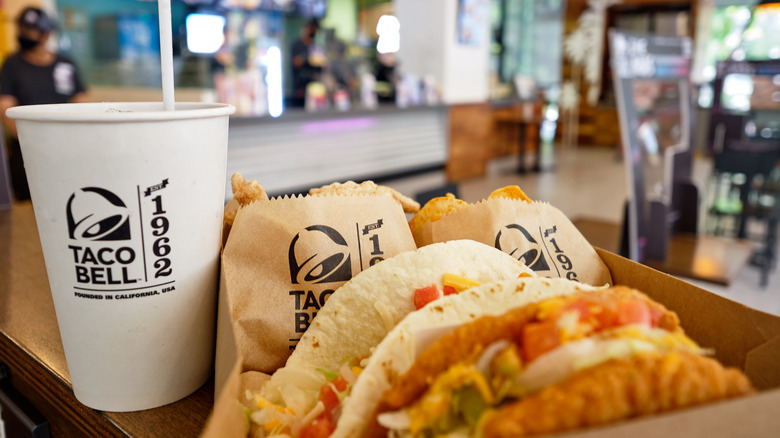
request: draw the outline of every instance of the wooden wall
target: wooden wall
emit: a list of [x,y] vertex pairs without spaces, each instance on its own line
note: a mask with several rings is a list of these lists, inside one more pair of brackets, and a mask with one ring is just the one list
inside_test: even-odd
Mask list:
[[449,109],[449,146],[447,163],[445,167],[445,171],[448,181],[453,182],[460,181],[465,179],[484,176],[486,171],[486,166],[492,147],[492,129],[493,125],[491,105],[487,103],[452,105]]
[[470,178],[485,176],[487,163],[492,159],[519,154],[520,130],[517,120],[533,120],[525,131],[524,143],[528,152],[535,152],[539,134],[539,123],[543,106],[541,101],[530,103],[520,103],[495,107],[490,103],[455,105],[449,107],[449,139],[448,160],[445,168],[448,181],[455,182]]

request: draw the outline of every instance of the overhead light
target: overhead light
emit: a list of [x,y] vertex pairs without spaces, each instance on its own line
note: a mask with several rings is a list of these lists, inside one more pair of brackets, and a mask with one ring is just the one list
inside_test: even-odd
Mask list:
[[221,47],[224,41],[224,30],[226,22],[226,18],[220,15],[197,13],[192,13],[187,16],[185,22],[187,47],[190,52],[204,54],[209,54],[216,53]]
[[273,46],[268,49],[266,57],[267,71],[266,78],[269,115],[275,118],[280,116],[283,111],[283,96],[282,73],[282,57],[280,47]]
[[376,31],[379,36],[377,47],[377,51],[380,53],[396,53],[400,48],[400,25],[399,21],[395,16],[389,15],[384,15],[379,18]]

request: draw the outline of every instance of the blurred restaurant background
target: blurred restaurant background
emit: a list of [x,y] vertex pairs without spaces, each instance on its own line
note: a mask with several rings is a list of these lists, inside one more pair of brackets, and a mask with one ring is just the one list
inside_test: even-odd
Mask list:
[[[780,178],[780,4],[747,0],[536,0],[172,0],[174,70],[177,101],[227,102],[238,108],[229,125],[228,176],[237,171],[263,185],[271,195],[295,194],[335,181],[372,179],[423,201],[449,192],[474,203],[502,185],[517,184],[533,199],[549,202],[564,211],[594,245],[629,256],[736,300],[776,314],[780,312],[780,282],[776,268]],[[39,6],[55,18],[57,26],[51,47],[76,62],[90,101],[158,101],[162,100],[157,5],[153,0],[2,0],[0,58],[16,52],[16,16],[25,6]],[[619,74],[614,67],[623,55],[631,71],[647,70],[639,80]],[[660,215],[631,219],[637,202]],[[676,63],[674,81],[657,67],[667,61]],[[293,65],[304,44],[303,74]],[[656,47],[680,47],[678,53],[652,52]],[[610,40],[623,32],[628,39]]]

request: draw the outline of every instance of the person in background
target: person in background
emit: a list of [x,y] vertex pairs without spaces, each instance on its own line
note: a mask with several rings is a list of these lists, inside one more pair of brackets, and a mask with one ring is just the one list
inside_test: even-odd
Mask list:
[[335,80],[337,87],[346,91],[353,97],[357,89],[357,74],[355,68],[346,57],[346,53],[347,45],[342,41],[336,40],[333,45],[333,56],[329,63],[329,69]]
[[294,41],[291,47],[290,54],[292,65],[292,77],[293,95],[289,106],[298,107],[304,107],[305,103],[306,88],[309,83],[316,80],[318,75],[322,70],[322,65],[318,62],[312,62],[310,54],[314,46],[314,39],[319,28],[319,22],[315,17],[302,26],[300,37]]
[[396,63],[395,53],[377,53],[377,60],[375,70],[375,74],[377,85],[377,92],[379,101],[385,103],[395,103],[395,90],[397,82]]
[[49,104],[85,101],[85,89],[74,63],[66,57],[53,53],[47,49],[46,45],[55,27],[54,23],[40,8],[28,7],[21,12],[17,20],[17,34],[20,50],[6,59],[0,72],[0,111],[7,144],[12,184],[16,200],[28,200],[30,196],[14,120],[6,117],[6,110],[11,107],[20,105]]

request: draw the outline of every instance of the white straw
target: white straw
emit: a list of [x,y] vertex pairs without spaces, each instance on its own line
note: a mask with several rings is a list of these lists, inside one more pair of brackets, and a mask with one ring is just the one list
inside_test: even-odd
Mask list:
[[171,7],[170,0],[158,0],[160,40],[161,64],[162,80],[163,102],[164,111],[173,111],[175,106],[174,93],[173,56],[172,54]]

